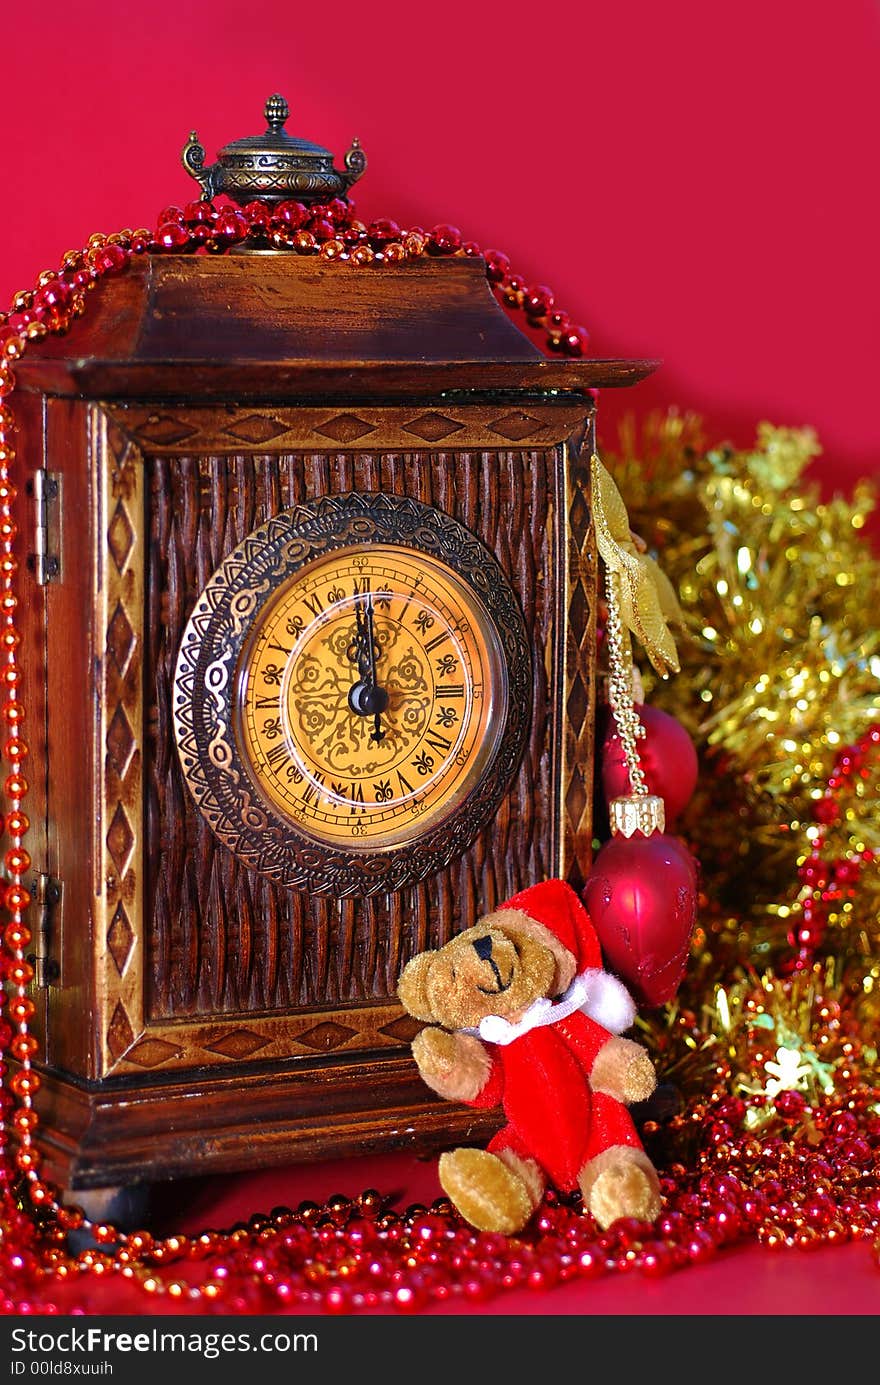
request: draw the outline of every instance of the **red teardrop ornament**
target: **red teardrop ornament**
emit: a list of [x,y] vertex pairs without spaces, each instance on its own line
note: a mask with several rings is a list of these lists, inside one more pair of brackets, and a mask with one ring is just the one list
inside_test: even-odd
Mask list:
[[684,972],[696,917],[697,873],[693,857],[676,838],[657,832],[648,837],[636,832],[630,839],[619,835],[606,842],[597,855],[583,895],[608,968],[626,984],[638,1002],[652,1007],[673,998]]
[[[676,719],[656,707],[645,705],[636,709],[646,734],[638,743],[638,755],[650,793],[663,798],[667,826],[671,826],[690,800],[697,782],[698,766],[696,751],[689,735]],[[600,752],[602,784],[607,804],[617,797],[626,797],[632,792],[622,745],[613,720],[609,718],[609,723]]]

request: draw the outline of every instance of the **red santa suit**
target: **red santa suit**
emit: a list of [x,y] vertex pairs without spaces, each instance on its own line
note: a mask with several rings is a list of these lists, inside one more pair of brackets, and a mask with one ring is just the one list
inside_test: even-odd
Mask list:
[[589,916],[574,891],[562,881],[553,880],[531,887],[512,898],[499,908],[522,911],[555,934],[577,960],[577,975],[568,992],[555,1003],[540,999],[513,1025],[497,1015],[486,1018],[476,1032],[487,1043],[492,1061],[488,1079],[470,1105],[487,1109],[501,1104],[508,1122],[487,1145],[491,1153],[509,1149],[521,1157],[536,1159],[554,1185],[563,1190],[577,1189],[579,1173],[592,1158],[612,1146],[642,1147],[630,1115],[619,1099],[592,1090],[589,1078],[598,1053],[613,1036],[631,1025],[636,1010],[622,983],[602,970],[601,949]]

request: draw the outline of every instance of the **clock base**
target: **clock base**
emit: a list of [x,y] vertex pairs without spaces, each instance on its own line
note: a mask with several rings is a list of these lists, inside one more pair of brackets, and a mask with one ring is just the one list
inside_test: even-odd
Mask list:
[[417,1074],[408,1055],[287,1062],[276,1066],[244,1065],[221,1072],[181,1072],[171,1079],[134,1083],[129,1079],[90,1084],[44,1070],[41,1092],[41,1129],[47,1175],[66,1190],[93,1189],[395,1150],[432,1151],[460,1142],[471,1143],[486,1139],[499,1125],[499,1113],[478,1112],[433,1098]]

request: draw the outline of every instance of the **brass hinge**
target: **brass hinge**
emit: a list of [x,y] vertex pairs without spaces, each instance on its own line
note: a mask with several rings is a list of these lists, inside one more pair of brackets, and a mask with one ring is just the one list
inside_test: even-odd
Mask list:
[[35,983],[41,987],[59,986],[61,979],[61,936],[63,893],[63,885],[60,880],[44,872],[39,872],[31,882],[31,892],[36,911],[35,925],[32,931],[34,950],[27,959],[35,967]]
[[27,487],[34,504],[34,548],[28,559],[29,566],[34,573],[38,584],[43,585],[59,579],[61,574],[61,535],[60,518],[61,477],[44,469],[38,469]]

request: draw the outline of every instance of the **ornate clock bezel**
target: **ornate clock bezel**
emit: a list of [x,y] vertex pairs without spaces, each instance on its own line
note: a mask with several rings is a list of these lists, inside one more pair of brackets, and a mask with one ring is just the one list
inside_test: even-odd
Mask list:
[[[471,532],[445,513],[415,500],[377,493],[349,493],[324,497],[278,514],[247,536],[219,566],[199,596],[181,641],[174,678],[173,708],[175,735],[184,778],[199,810],[217,837],[247,866],[286,887],[343,896],[376,894],[413,884],[442,869],[466,850],[496,811],[519,764],[525,745],[531,713],[532,659],[527,630],[516,595],[493,553]],[[391,543],[425,553],[451,568],[481,604],[497,635],[507,686],[506,718],[492,757],[475,785],[444,819],[405,844],[375,850],[318,843],[283,817],[257,792],[236,736],[238,668],[258,612],[302,568],[331,552],[372,543]]]

